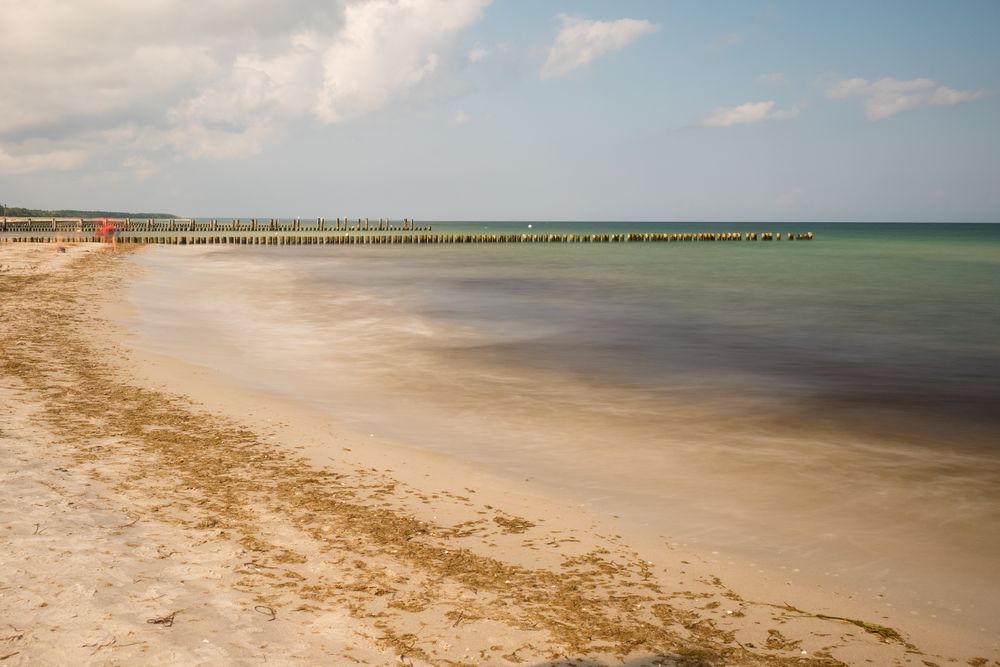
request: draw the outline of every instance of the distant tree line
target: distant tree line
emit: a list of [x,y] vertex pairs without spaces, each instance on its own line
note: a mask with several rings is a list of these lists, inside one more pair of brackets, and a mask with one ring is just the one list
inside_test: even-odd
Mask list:
[[178,218],[174,214],[139,212],[105,211],[68,210],[44,210],[19,207],[10,207],[0,203],[0,215],[10,217],[46,217],[69,218],[140,218]]

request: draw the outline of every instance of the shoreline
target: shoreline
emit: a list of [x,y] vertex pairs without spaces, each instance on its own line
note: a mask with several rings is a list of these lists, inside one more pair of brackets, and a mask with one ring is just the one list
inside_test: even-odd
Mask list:
[[[432,295],[416,285],[398,291],[390,284],[434,256],[444,259],[442,273],[505,278],[492,251],[481,259],[487,266],[474,268],[448,251],[418,252],[422,259],[393,261],[396,251],[357,252],[245,250],[231,248],[152,249],[135,257],[143,272],[132,281],[126,295],[136,311],[123,320],[143,345],[217,374],[221,384],[263,391],[332,416],[367,438],[370,432],[403,447],[402,456],[435,451],[518,483],[530,478],[538,493],[585,506],[620,533],[631,526],[629,541],[654,553],[666,543],[689,543],[726,565],[731,561],[782,573],[796,585],[804,581],[865,601],[883,613],[939,620],[959,627],[976,625],[1000,637],[1000,607],[983,592],[983,583],[995,581],[996,457],[967,458],[951,449],[964,438],[949,419],[935,422],[953,428],[943,442],[928,431],[926,449],[908,441],[904,425],[870,416],[882,433],[844,431],[841,419],[785,401],[766,382],[710,392],[693,387],[667,394],[618,388],[620,383],[572,373],[579,365],[559,366],[530,348],[540,322],[517,319],[491,332],[466,303],[440,318],[423,306],[394,302],[399,294],[449,301],[464,296],[445,281]],[[506,251],[500,264],[539,263],[530,253]],[[498,355],[489,344],[522,337],[530,343],[515,342]],[[480,311],[494,302],[472,284],[466,298],[486,297]],[[529,267],[534,288],[545,290]],[[580,354],[566,347],[567,362]],[[629,364],[607,371],[626,373]],[[511,307],[500,300],[498,313]]]
[[[876,608],[809,585],[786,587],[778,572],[749,576],[703,553],[638,544],[632,533],[604,517],[539,493],[538,486],[507,481],[441,455],[419,452],[355,432],[310,409],[214,382],[205,371],[137,349],[126,334],[120,348],[106,344],[124,333],[109,321],[121,307],[120,284],[134,268],[126,256],[71,246],[67,258],[54,258],[48,246],[5,246],[4,261],[36,262],[34,270],[11,269],[0,281],[15,281],[3,308],[13,317],[1,327],[10,352],[3,367],[5,391],[23,392],[11,402],[45,417],[13,417],[12,425],[0,425],[0,438],[59,451],[75,463],[61,466],[104,486],[109,505],[138,515],[137,524],[112,530],[127,545],[130,530],[172,530],[164,551],[210,546],[222,554],[217,580],[204,571],[193,574],[213,599],[240,608],[259,625],[275,622],[283,631],[264,651],[273,658],[292,637],[310,659],[331,655],[373,662],[410,661],[414,664],[556,664],[573,658],[590,658],[602,664],[651,664],[716,659],[737,664],[852,664],[864,659],[920,665],[922,660],[965,660],[997,652],[974,628],[930,631],[934,624],[873,616]],[[142,625],[129,629],[147,643],[126,647],[124,640],[103,649],[122,659],[166,662],[162,648],[193,651],[194,635],[145,636],[165,623]],[[306,626],[336,617],[338,646],[311,644]],[[891,642],[837,616],[898,627],[904,641]],[[21,638],[10,661],[44,657],[37,646]],[[249,659],[249,640],[237,634],[227,655]],[[108,285],[99,311],[89,277]],[[51,592],[66,588],[57,568],[47,583]],[[33,535],[17,533],[16,544],[30,554]],[[173,555],[153,570],[167,580]],[[120,559],[158,566],[124,549]],[[30,437],[20,436],[33,420],[45,425]],[[185,587],[174,573],[175,596]],[[247,625],[247,638],[263,630]],[[82,649],[66,645],[66,657]]]

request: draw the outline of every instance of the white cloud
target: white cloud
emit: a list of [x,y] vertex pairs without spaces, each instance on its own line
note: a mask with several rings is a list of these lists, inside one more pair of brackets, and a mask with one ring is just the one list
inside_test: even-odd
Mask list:
[[827,97],[834,99],[841,99],[859,97],[864,99],[866,116],[871,120],[882,120],[900,112],[926,106],[950,106],[978,99],[984,95],[984,91],[960,91],[939,84],[933,80],[925,78],[903,80],[887,77],[870,83],[861,77],[837,81],[827,88]]
[[322,89],[316,109],[317,117],[326,122],[334,122],[362,115],[383,106],[395,95],[420,83],[438,68],[441,57],[439,51],[448,38],[477,20],[490,0],[371,0],[347,6],[345,14],[345,26],[342,34],[333,39],[322,55],[323,75]]
[[764,73],[757,77],[758,82],[770,85],[781,86],[788,85],[789,82],[784,73],[780,72],[772,72],[768,73]]
[[550,50],[546,61],[541,70],[541,78],[546,79],[562,76],[577,68],[582,66],[603,55],[623,49],[643,36],[661,30],[660,26],[645,20],[630,19],[626,18],[612,21],[591,21],[576,17],[560,15],[562,26]]
[[204,0],[194,4],[159,1],[122,3],[117,0],[0,0],[0,37],[4,63],[0,73],[0,169],[69,169],[99,158],[103,164],[125,164],[137,173],[148,174],[150,165],[176,155],[230,157],[258,153],[290,123],[300,121],[334,123],[360,117],[393,103],[432,77],[447,59],[464,57],[452,51],[454,36],[477,20],[491,0],[286,0],[276,3],[247,0]]
[[453,115],[450,122],[456,125],[461,125],[466,124],[471,121],[471,116],[465,112],[460,110]]
[[759,102],[749,102],[733,107],[716,107],[710,115],[697,124],[702,127],[728,127],[739,125],[757,124],[770,121],[790,120],[798,117],[799,109],[797,105],[787,110],[774,110],[775,101],[763,101]]
[[294,28],[290,16],[305,24],[320,19],[317,0],[290,0],[284,7],[247,0],[204,1],[180,8],[169,2],[145,2],[123,3],[112,0],[48,0],[44,2],[0,0],[0,39],[6,65],[0,69],[0,133],[72,121],[77,125],[114,115],[143,115],[185,96],[225,72],[240,49],[265,46]]
[[468,62],[472,64],[479,62],[488,56],[489,53],[487,49],[482,47],[477,46],[469,51],[468,56]]

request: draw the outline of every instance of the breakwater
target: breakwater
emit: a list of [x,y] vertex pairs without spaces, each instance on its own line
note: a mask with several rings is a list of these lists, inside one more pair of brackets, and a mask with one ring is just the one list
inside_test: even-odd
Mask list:
[[4,217],[0,222],[0,232],[94,233],[98,228],[110,222],[121,232],[149,233],[154,232],[180,233],[185,232],[290,232],[312,231],[321,233],[331,231],[431,231],[431,226],[417,226],[412,219],[394,220],[383,218],[372,221],[367,218],[337,218],[329,221],[321,217],[311,220],[271,218],[267,220],[254,218],[248,220],[234,219],[226,221],[217,219],[199,220],[188,218],[134,219],[120,219],[98,218],[94,219],[70,218]]
[[142,219],[16,218],[0,218],[0,242],[96,242],[102,240],[102,226],[113,225],[118,242],[130,244],[203,245],[334,245],[552,243],[686,242],[813,240],[813,233],[785,231],[670,232],[568,233],[565,229],[546,232],[457,233],[471,230],[434,231],[430,225],[418,225],[409,217],[401,220],[357,218],[316,219],[233,219],[229,220],[177,218]]
[[[199,245],[206,244],[252,245],[357,245],[420,244],[602,243],[695,242],[788,241],[813,240],[813,233],[748,232],[572,234],[468,234],[400,233],[392,234],[336,232],[319,233],[310,232],[291,235],[275,233],[256,233],[228,234],[208,231],[197,234],[182,234],[160,235],[144,233],[121,233],[117,242],[129,244]],[[51,242],[57,240],[68,242],[99,242],[103,239],[93,234],[83,234],[51,232],[44,235],[0,236],[0,242]]]

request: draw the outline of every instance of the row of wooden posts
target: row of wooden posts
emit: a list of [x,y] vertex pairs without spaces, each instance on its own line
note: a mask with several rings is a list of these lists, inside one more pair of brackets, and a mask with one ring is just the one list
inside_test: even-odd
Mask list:
[[[216,244],[261,245],[372,244],[536,243],[582,243],[746,241],[813,240],[813,233],[807,233],[749,232],[709,233],[632,233],[608,234],[342,234],[326,234],[280,235],[276,234],[224,235],[217,234],[157,236],[122,234],[118,239],[120,243],[185,245]],[[1,242],[53,242],[57,237],[50,236],[0,237]],[[61,239],[67,242],[92,242],[102,240],[95,236],[69,236]]]
[[[412,219],[392,220],[384,217],[372,222],[367,218],[350,219],[339,217],[328,222],[325,218],[316,218],[314,222],[308,221],[304,223],[301,219],[285,220],[273,218],[266,221],[253,218],[246,222],[236,219],[227,222],[215,219],[198,221],[191,219],[109,219],[121,232],[213,232],[222,231],[245,232],[268,231],[432,231],[430,226],[417,227]],[[0,221],[0,232],[48,232],[81,233],[92,232],[106,223],[104,219],[54,218],[5,218]]]

